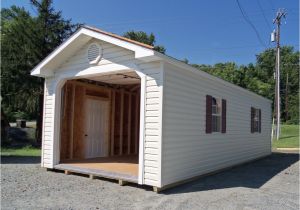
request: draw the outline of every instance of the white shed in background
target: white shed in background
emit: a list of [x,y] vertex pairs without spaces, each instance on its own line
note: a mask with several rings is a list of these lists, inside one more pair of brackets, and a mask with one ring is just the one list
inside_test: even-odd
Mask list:
[[75,33],[47,57],[32,71],[32,75],[45,78],[45,86],[42,151],[42,167],[64,170],[66,174],[74,172],[87,174],[91,177],[100,176],[116,179],[122,184],[126,181],[153,186],[156,190],[215,171],[265,156],[271,154],[271,101],[244,89],[194,68],[182,62],[154,51],[153,47],[84,25]]

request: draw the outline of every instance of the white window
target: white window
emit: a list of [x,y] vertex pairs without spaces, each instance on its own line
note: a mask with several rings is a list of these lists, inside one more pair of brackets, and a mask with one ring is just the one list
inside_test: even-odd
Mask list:
[[217,98],[212,97],[212,132],[220,132],[221,130],[221,100],[219,99],[215,99]]
[[252,133],[259,132],[260,134],[261,130],[261,110],[253,107],[251,107],[251,131]]
[[254,119],[253,117],[254,124],[254,128],[253,126],[254,132],[259,132],[260,119],[259,118],[260,110],[259,109],[255,109],[254,114]]

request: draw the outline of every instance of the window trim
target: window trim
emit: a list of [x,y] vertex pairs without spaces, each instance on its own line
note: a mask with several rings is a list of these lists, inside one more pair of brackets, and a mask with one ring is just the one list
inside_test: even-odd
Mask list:
[[[217,98],[213,97],[210,95],[206,95],[206,120],[205,127],[206,125],[205,132],[207,134],[211,134],[218,135],[218,133],[220,133],[222,134],[226,133],[227,126],[226,125],[227,107],[226,103],[227,105],[226,99],[220,98],[222,97]],[[219,111],[218,113],[214,113],[214,116],[216,116],[220,117],[220,124],[219,126],[220,130],[218,131],[212,131],[212,124],[213,126],[212,118],[213,114],[211,113],[213,112],[212,107],[213,98],[215,99],[219,99],[219,108],[218,106]]]
[[[211,125],[211,132],[214,133],[221,133],[222,131],[222,99],[214,97],[212,97],[211,100],[212,100],[211,105],[211,114],[212,118]],[[218,117],[219,119],[219,125],[216,124],[214,127],[214,122],[213,117]],[[214,108],[215,107],[216,111],[216,113],[213,112]],[[215,100],[216,102],[216,104],[214,105],[213,101]],[[219,128],[216,130],[214,130],[214,128]]]

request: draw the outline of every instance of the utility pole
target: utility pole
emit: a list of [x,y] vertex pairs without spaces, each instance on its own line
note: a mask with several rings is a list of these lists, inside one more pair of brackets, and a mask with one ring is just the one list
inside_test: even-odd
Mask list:
[[288,88],[289,84],[288,86],[289,79],[288,81],[289,74],[287,72],[286,81],[285,96],[285,121],[289,120],[288,119]]
[[280,30],[281,20],[283,16],[285,19],[286,13],[284,9],[279,9],[277,13],[275,20],[274,18],[273,24],[276,24],[277,26],[275,33],[276,47],[276,60],[275,81],[276,79],[275,86],[275,116],[276,122],[275,120],[276,125],[276,129],[275,131],[276,135],[276,139],[278,140],[280,135]]

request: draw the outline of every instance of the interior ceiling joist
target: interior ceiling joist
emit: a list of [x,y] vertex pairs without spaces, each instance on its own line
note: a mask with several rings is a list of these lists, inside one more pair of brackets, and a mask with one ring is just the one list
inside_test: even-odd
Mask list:
[[[84,83],[96,85],[96,86],[107,87],[117,89],[124,89],[130,91],[135,91],[140,89],[136,87],[139,87],[140,85],[140,79],[135,78],[133,79],[128,77],[124,79],[124,75],[122,74],[123,75],[118,75],[120,78],[120,76],[123,78],[114,79],[104,79],[102,77],[106,77],[104,76],[96,78],[93,78],[93,80],[89,79],[78,79],[77,81]],[[124,80],[134,80],[136,82],[132,83],[133,82],[128,83],[124,82]],[[118,84],[117,81],[122,81],[121,84]],[[105,75],[108,76],[112,76],[110,75]],[[98,79],[101,78],[102,78],[101,80]],[[116,82],[112,82],[112,80],[114,81]]]
[[134,84],[138,84],[140,83],[140,79],[136,73],[135,72],[129,73],[121,73],[106,75],[95,77],[92,78],[92,80],[101,82],[106,83],[120,85]]

